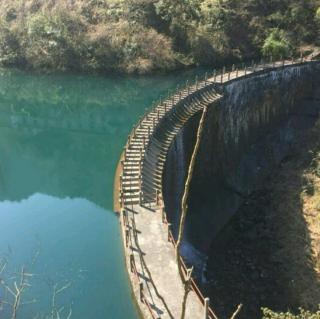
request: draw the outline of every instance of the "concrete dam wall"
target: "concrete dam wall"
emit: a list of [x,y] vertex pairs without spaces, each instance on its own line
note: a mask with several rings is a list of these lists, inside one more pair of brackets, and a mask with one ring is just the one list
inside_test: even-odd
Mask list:
[[[320,77],[320,65],[299,65],[267,72],[256,73],[227,83],[222,87],[223,97],[218,104],[209,108],[191,187],[185,237],[199,255],[205,255],[215,237],[223,228],[237,211],[241,204],[245,203],[247,196],[259,188],[268,175],[274,173],[277,167],[286,156],[295,138],[296,131],[312,126],[320,110],[313,101],[319,94],[317,90]],[[163,191],[167,214],[176,236],[178,225],[182,192],[199,120],[199,114],[195,114],[178,134],[171,146],[167,158],[163,178]],[[188,259],[188,251],[184,256]]]

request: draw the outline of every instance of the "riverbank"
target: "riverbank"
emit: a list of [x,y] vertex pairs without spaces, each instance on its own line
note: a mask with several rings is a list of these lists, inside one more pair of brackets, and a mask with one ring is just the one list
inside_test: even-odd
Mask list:
[[[116,73],[142,74],[158,72],[166,72],[196,66],[215,67],[264,56],[278,58],[299,52],[302,46],[308,47],[319,45],[320,10],[314,0],[305,0],[303,4],[297,0],[266,6],[255,0],[249,6],[245,3],[228,0],[223,2],[208,0],[190,1],[178,0],[173,6],[170,0],[111,0],[74,1],[52,0],[6,1],[0,0],[0,65],[16,67],[44,72],[61,71],[85,72],[105,74]],[[280,17],[280,26],[276,17]]]

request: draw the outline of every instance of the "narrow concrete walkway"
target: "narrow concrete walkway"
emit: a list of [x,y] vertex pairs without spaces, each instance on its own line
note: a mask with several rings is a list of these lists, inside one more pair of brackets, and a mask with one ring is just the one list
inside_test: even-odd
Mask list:
[[[145,318],[180,318],[182,302],[184,297],[184,289],[178,272],[178,268],[175,259],[175,252],[172,243],[168,241],[168,227],[162,223],[161,214],[159,211],[153,211],[135,204],[132,208],[127,209],[127,215],[131,230],[129,249],[134,255],[138,276],[143,285],[144,302],[140,302],[140,291],[138,288],[135,292],[138,299]],[[203,318],[204,308],[196,294],[192,291],[188,294],[187,304],[186,319],[199,319]],[[136,281],[136,275],[130,271],[130,257],[127,255],[128,265],[128,270],[131,274],[132,279]],[[150,304],[151,312],[147,307],[146,303]]]

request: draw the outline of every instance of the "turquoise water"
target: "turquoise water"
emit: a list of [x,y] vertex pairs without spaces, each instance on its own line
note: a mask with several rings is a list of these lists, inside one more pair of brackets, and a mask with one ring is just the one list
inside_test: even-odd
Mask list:
[[[0,318],[11,318],[14,297],[9,291],[15,292],[14,281],[19,284],[22,267],[27,274],[25,282],[29,284],[23,291],[21,302],[17,312],[17,319],[40,318],[73,318],[81,319],[124,318],[138,318],[133,301],[125,268],[117,215],[112,212],[114,172],[120,153],[132,126],[147,107],[158,97],[194,75],[195,71],[178,75],[145,77],[104,77],[69,75],[33,75],[20,72],[0,71],[0,273],[0,302]],[[54,291],[58,292],[53,303]]]

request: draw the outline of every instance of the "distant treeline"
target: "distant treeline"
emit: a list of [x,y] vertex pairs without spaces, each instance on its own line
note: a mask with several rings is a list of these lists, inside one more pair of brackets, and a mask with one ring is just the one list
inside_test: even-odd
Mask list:
[[111,71],[130,73],[146,73],[158,70],[171,70],[193,65],[218,65],[265,56],[277,58],[297,54],[302,47],[312,50],[313,47],[320,45],[320,0],[9,0],[0,0],[0,64],[6,66],[18,66],[36,70],[70,70],[106,73]]

